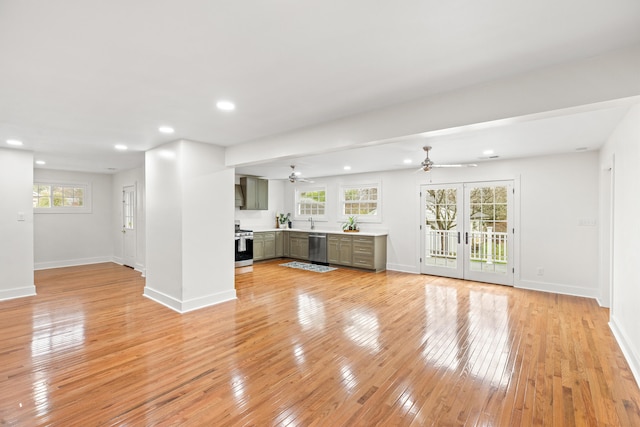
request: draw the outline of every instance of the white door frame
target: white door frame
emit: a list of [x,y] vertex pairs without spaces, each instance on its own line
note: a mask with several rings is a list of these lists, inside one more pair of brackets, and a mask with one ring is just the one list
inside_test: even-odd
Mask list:
[[[123,185],[122,190],[121,224],[122,242],[122,261],[123,265],[135,268],[137,248],[137,224],[138,220],[137,215],[137,186],[134,182],[134,184]],[[131,210],[130,214],[133,216],[131,224],[127,224],[125,219],[126,213],[125,207],[126,203],[126,195],[129,191],[133,197]]]

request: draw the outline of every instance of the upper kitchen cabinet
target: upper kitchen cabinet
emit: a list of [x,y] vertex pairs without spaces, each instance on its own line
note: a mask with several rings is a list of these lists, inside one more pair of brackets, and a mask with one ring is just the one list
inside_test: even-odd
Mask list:
[[244,197],[244,205],[239,208],[243,210],[268,210],[268,180],[262,179],[255,177],[240,177],[240,183]]

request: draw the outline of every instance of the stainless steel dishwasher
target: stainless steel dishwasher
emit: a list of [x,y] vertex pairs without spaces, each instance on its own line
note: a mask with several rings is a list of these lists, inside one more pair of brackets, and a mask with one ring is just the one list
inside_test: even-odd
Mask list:
[[309,233],[308,237],[309,249],[309,261],[314,263],[327,264],[327,233]]

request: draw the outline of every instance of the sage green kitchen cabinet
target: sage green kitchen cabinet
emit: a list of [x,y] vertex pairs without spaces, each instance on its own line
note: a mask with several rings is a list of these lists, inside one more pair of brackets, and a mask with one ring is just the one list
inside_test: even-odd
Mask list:
[[352,266],[352,236],[330,234],[328,237],[327,247],[328,251],[328,262],[331,264],[337,264],[347,266]]
[[308,233],[302,232],[289,232],[289,257],[292,258],[304,260],[308,260],[309,256]]
[[255,177],[240,177],[240,184],[244,197],[244,205],[239,208],[242,210],[268,210],[268,180],[262,179]]
[[276,243],[275,232],[264,232],[264,258],[267,259],[276,258]]
[[254,255],[254,261],[257,261],[275,258],[277,257],[276,252],[276,232],[254,232],[254,239],[253,243]]
[[265,259],[264,237],[263,233],[254,233],[253,244],[253,257],[254,261],[259,261]]
[[377,271],[381,271],[386,269],[386,236],[352,236],[353,251],[352,266],[365,269],[371,269]]
[[290,255],[290,239],[289,232],[284,232],[284,231],[280,233],[282,233],[283,247],[283,257],[289,257]]
[[275,258],[279,258],[284,256],[284,234],[286,234],[282,231],[276,231],[275,234]]

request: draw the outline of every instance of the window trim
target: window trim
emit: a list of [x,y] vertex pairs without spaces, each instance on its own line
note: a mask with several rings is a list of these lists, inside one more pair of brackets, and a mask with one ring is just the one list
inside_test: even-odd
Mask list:
[[[301,186],[296,185],[295,192],[294,203],[294,207],[293,220],[307,220],[312,217],[315,220],[324,221],[328,221],[328,216],[327,212],[328,208],[328,195],[327,186],[323,184],[318,185],[316,184],[307,185]],[[325,195],[324,210],[324,215],[304,215],[298,214],[299,208],[299,200],[301,192],[311,192],[314,191],[324,191]]]
[[92,213],[92,186],[90,182],[80,182],[64,181],[41,179],[33,180],[33,186],[38,185],[43,185],[51,187],[57,186],[68,187],[83,188],[84,192],[83,205],[82,207],[75,207],[71,206],[65,207],[56,207],[52,206],[48,207],[34,207],[33,210],[34,214],[58,214],[62,213],[66,214],[70,213],[75,214]]
[[355,215],[359,223],[382,223],[382,186],[380,181],[376,182],[366,182],[358,184],[344,184],[340,185],[340,190],[338,196],[338,218],[343,222],[347,220],[351,215],[344,214],[345,208],[345,190],[356,189],[375,188],[377,195],[377,207],[375,215]]

